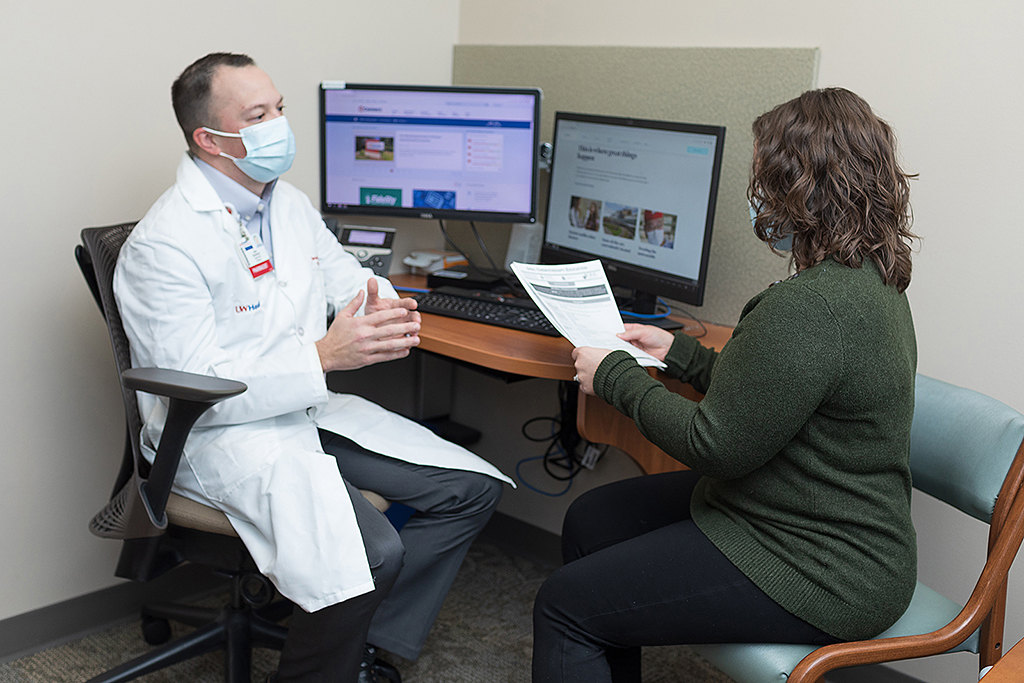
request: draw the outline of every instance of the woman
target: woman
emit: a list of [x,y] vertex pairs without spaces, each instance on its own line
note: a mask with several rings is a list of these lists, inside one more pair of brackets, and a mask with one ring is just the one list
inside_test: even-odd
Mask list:
[[583,222],[580,215],[580,209],[581,197],[573,196],[570,203],[569,216],[570,227],[577,228],[583,228]]
[[753,231],[775,251],[791,237],[794,275],[761,292],[747,304],[730,340],[718,354],[689,337],[633,324],[620,336],[667,362],[669,373],[706,394],[699,404],[671,393],[624,352],[580,347],[573,352],[580,385],[634,419],[646,437],[692,470],[621,481],[580,496],[567,513],[563,531],[564,565],[545,582],[535,604],[534,681],[640,681],[640,646],[684,643],[765,642],[822,644],[872,637],[892,625],[908,606],[916,581],[915,535],[910,516],[909,438],[913,410],[917,347],[905,290],[911,280],[909,178],[898,166],[893,132],[860,97],[840,88],[808,92],[756,119],[749,199],[756,212]]
[[586,230],[594,231],[598,231],[598,221],[600,210],[598,204],[591,200],[585,220],[585,224],[584,226]]

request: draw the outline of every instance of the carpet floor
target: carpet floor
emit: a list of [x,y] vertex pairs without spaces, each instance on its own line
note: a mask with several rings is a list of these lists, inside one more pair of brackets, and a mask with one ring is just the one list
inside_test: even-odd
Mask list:
[[[532,606],[534,597],[550,568],[510,554],[484,541],[473,544],[419,658],[414,663],[395,656],[385,656],[400,669],[404,683],[529,683],[532,645]],[[148,650],[137,622],[116,627],[0,665],[0,683],[80,683]],[[730,683],[730,679],[699,658],[691,649],[680,647],[645,648],[643,656],[644,683]],[[135,679],[143,683],[223,683],[223,656],[214,653]],[[253,658],[253,683],[261,683],[276,666],[278,652],[256,649]],[[175,636],[185,632],[184,627],[175,627]]]

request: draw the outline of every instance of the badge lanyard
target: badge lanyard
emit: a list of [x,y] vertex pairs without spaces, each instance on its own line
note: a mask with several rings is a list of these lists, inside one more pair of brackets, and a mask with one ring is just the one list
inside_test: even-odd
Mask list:
[[243,224],[240,216],[233,206],[226,205],[226,209],[235,219],[239,228],[239,236],[238,251],[244,265],[255,279],[274,270],[266,249],[259,237],[251,234]]

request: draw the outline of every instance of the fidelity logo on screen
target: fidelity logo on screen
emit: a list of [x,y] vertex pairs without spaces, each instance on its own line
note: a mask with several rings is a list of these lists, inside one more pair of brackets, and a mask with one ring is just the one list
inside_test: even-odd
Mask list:
[[375,188],[360,188],[360,205],[369,206],[378,206],[393,207],[401,205],[402,193],[401,189]]

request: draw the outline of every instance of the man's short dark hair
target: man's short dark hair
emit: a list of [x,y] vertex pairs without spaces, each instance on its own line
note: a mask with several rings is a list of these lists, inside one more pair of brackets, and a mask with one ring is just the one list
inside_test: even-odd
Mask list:
[[219,67],[224,66],[239,68],[256,65],[252,58],[243,54],[221,53],[211,53],[201,58],[186,68],[172,84],[172,103],[176,117],[190,147],[194,149],[192,134],[196,129],[204,126],[213,127],[220,123],[213,120],[210,110],[211,86],[213,77]]

